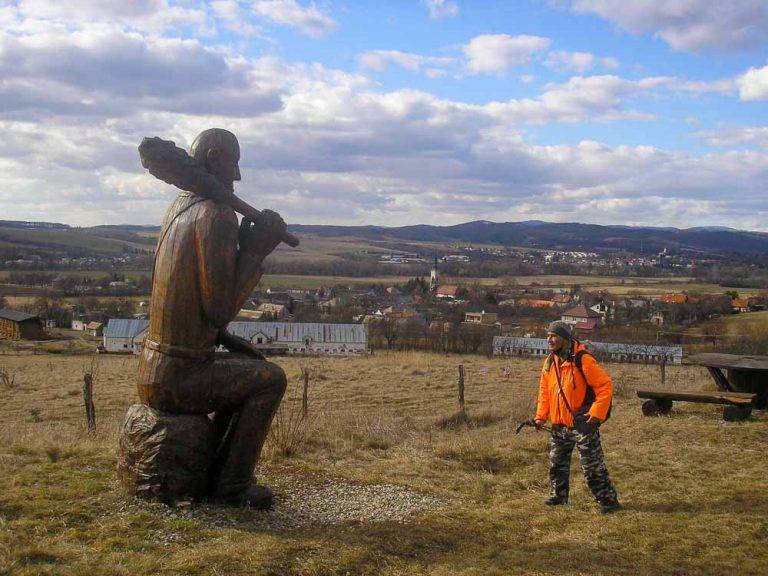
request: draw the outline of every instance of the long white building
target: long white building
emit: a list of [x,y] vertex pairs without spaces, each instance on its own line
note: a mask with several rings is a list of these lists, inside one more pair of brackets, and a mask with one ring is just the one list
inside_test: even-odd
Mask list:
[[[598,357],[617,362],[642,363],[659,363],[663,361],[669,364],[682,364],[683,348],[679,346],[664,346],[628,343],[614,343],[594,342],[590,341],[585,343],[588,349]],[[493,354],[497,356],[524,356],[543,357],[549,354],[547,340],[543,338],[512,337],[496,336],[493,340]]]
[[257,348],[268,350],[283,350],[286,354],[297,355],[359,355],[367,352],[367,336],[363,326],[359,324],[264,322],[236,321],[229,324],[227,329],[231,333],[249,341]]

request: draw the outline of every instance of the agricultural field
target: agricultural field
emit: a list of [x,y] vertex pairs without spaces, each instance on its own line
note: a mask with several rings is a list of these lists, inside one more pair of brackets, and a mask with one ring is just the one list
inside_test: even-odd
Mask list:
[[[278,501],[270,513],[196,505],[173,509],[125,497],[115,482],[116,437],[125,410],[135,399],[136,357],[14,353],[0,354],[0,574],[110,574],[297,574],[465,575],[510,574],[765,574],[768,569],[768,417],[758,410],[748,422],[725,423],[713,406],[682,405],[669,416],[651,420],[642,416],[635,388],[659,386],[659,370],[653,366],[608,364],[617,388],[612,417],[602,431],[607,464],[626,508],[609,516],[599,514],[583,483],[576,458],[573,463],[571,504],[551,510],[541,504],[547,493],[547,434],[527,429],[516,437],[514,427],[533,413],[540,364],[535,360],[449,356],[421,353],[384,353],[358,358],[278,358],[289,378],[289,387],[256,476],[274,487]],[[710,386],[705,370],[689,366],[667,366],[667,387],[691,391]],[[96,434],[86,433],[81,393],[83,373],[95,373]],[[456,377],[459,363],[465,365],[468,420],[457,418]],[[300,418],[300,372],[304,366],[310,373],[308,416]]]

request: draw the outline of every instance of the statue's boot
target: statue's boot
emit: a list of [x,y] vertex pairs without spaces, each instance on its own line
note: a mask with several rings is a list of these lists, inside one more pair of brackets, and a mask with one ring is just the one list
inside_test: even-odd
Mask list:
[[254,484],[245,491],[239,494],[223,498],[217,500],[222,503],[231,506],[244,507],[259,510],[266,510],[270,509],[273,503],[273,493],[269,486]]

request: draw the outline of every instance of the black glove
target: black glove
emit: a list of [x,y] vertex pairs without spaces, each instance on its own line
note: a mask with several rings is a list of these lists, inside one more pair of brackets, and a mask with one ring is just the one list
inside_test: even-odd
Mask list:
[[588,435],[592,433],[596,430],[600,423],[594,421],[591,423],[589,422],[590,418],[589,414],[583,413],[577,413],[573,419],[573,428],[579,433],[584,435]]

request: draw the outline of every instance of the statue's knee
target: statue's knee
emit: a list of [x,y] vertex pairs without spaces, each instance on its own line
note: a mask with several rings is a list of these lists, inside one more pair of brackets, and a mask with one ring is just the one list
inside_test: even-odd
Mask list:
[[284,371],[280,366],[274,365],[274,375],[273,379],[275,387],[279,390],[281,396],[285,393],[287,386],[287,379],[286,375]]
[[278,393],[282,396],[287,388],[287,378],[283,369],[276,364],[268,362],[259,369],[258,384],[260,388],[268,387]]

